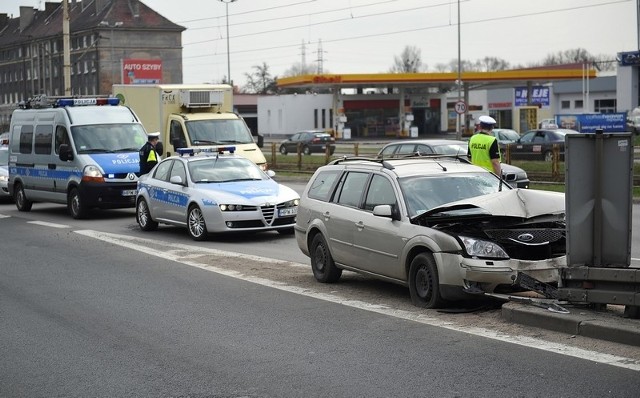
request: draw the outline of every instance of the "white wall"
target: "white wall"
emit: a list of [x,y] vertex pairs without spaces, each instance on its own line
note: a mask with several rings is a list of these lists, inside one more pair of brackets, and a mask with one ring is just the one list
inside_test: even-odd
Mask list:
[[617,108],[619,112],[630,111],[639,106],[638,100],[639,86],[639,78],[638,78],[640,66],[618,66],[617,71],[617,79],[616,83],[617,95]]
[[274,135],[290,135],[300,130],[316,128],[314,121],[314,110],[318,110],[318,128],[322,128],[322,109],[325,109],[325,128],[329,129],[333,127],[329,123],[329,115],[331,111],[333,102],[333,94],[298,94],[296,95],[286,95],[264,96],[259,97],[257,102],[258,114],[258,133],[266,137]]

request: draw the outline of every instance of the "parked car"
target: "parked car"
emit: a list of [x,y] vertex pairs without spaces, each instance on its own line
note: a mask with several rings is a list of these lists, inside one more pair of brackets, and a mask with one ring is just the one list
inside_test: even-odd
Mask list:
[[276,174],[272,171],[263,172],[252,160],[224,151],[234,151],[235,147],[219,147],[211,151],[202,150],[194,156],[198,149],[188,148],[178,149],[180,156],[173,156],[165,159],[155,166],[150,173],[140,177],[136,202],[136,218],[141,229],[147,231],[156,229],[160,223],[187,227],[189,233],[194,240],[203,240],[207,238],[208,233],[251,232],[275,230],[283,234],[292,234],[298,208],[299,196],[293,189],[277,183],[271,177]]
[[9,155],[8,146],[0,144],[0,200],[10,200],[11,198],[8,188],[9,171],[8,168],[8,161]]
[[631,116],[626,120],[627,131],[631,132],[637,135],[640,134],[640,116]]
[[325,153],[327,145],[329,149],[330,154],[333,154],[335,150],[335,139],[329,134],[321,130],[307,130],[305,131],[299,131],[280,143],[279,150],[281,154],[285,155],[289,153],[297,153],[299,144],[303,154],[308,155],[315,153]]
[[[377,158],[394,158],[410,156],[416,154],[426,155],[435,154],[457,155],[466,158],[468,150],[468,142],[464,141],[443,139],[422,139],[418,140],[395,141],[385,145],[379,152]],[[530,183],[526,172],[521,168],[511,165],[502,163],[501,167],[503,179],[514,187],[521,188],[528,188]]]
[[301,196],[299,214],[295,227],[295,236],[299,249],[309,257],[313,274],[317,281],[324,283],[338,282],[344,270],[349,270],[408,287],[412,301],[417,307],[438,308],[450,302],[471,297],[471,292],[476,294],[519,291],[523,289],[514,282],[521,271],[541,282],[554,283],[558,281],[560,269],[566,266],[565,215],[564,193],[510,188],[492,173],[454,156],[433,155],[429,157],[386,159],[338,159],[316,170]]
[[512,160],[543,160],[549,162],[553,160],[553,148],[556,143],[559,147],[560,160],[564,162],[564,148],[565,138],[567,134],[581,134],[577,131],[568,129],[553,129],[549,130],[543,129],[529,131],[522,135],[520,139],[515,143],[509,145]]
[[493,136],[497,138],[498,142],[501,146],[511,143],[516,142],[521,137],[517,131],[511,129],[495,128],[491,132]]

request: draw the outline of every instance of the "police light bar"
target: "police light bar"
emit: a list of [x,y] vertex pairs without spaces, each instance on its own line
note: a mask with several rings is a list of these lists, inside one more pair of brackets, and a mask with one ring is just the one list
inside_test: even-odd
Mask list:
[[187,155],[192,156],[195,154],[215,154],[213,153],[222,154],[225,152],[232,154],[235,152],[236,148],[235,146],[217,146],[219,147],[203,148],[177,148],[176,151],[180,156]]
[[61,107],[66,106],[76,106],[99,105],[110,105],[114,106],[119,105],[119,98],[112,97],[108,98],[64,98],[58,99],[56,105]]

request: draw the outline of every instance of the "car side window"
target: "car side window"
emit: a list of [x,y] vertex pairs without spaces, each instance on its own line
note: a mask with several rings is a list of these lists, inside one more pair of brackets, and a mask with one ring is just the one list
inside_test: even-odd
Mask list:
[[299,140],[301,134],[299,133],[295,133],[297,134],[294,134],[291,138],[292,141],[296,141]]
[[366,184],[369,177],[369,173],[359,172],[349,172],[344,177],[342,185],[338,194],[337,200],[336,202],[343,205],[355,207],[359,207]]
[[521,143],[529,143],[533,141],[534,136],[535,132],[528,132],[522,136],[520,140]]
[[544,142],[546,141],[544,132],[539,132],[535,134],[533,141],[535,143],[539,143]]
[[323,201],[327,202],[331,199],[331,195],[334,186],[341,172],[337,170],[332,170],[330,171],[324,171],[319,173],[310,185],[307,196],[314,199]]
[[181,178],[183,183],[186,182],[186,171],[184,165],[181,161],[174,161],[173,168],[172,166],[170,176],[169,178],[176,176],[182,177]]
[[164,181],[168,181],[169,179],[169,174],[173,160],[169,161],[161,162],[156,169],[154,175],[152,176],[156,179]]
[[426,145],[418,145],[417,148],[417,152],[419,152],[421,154],[433,154],[434,152],[431,147],[430,147]]
[[376,174],[372,178],[365,201],[364,210],[373,211],[374,207],[380,205],[388,205],[395,206],[396,202],[395,192],[394,191],[390,181],[383,176]]
[[385,158],[388,157],[392,156],[397,147],[398,146],[392,145],[391,145],[384,148],[383,149],[380,153],[380,156],[385,157]]

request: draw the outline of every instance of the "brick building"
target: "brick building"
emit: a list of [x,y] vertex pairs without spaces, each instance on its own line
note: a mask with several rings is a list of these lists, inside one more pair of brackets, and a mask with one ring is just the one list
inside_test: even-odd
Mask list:
[[[150,83],[182,83],[182,40],[181,35],[185,28],[170,21],[138,0],[68,0],[71,89],[72,95],[103,95],[111,93],[111,86],[115,83],[125,83],[134,76],[133,68],[150,69],[151,73],[139,75]],[[17,103],[35,95],[43,94],[57,96],[64,95],[63,6],[61,2],[46,2],[43,10],[21,6],[19,17],[13,18],[6,14],[0,14],[0,129],[5,132],[8,128],[8,114],[16,107]]]

